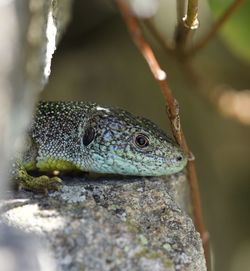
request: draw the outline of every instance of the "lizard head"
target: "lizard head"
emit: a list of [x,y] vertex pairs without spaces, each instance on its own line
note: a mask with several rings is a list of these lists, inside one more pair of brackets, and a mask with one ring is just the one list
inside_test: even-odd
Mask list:
[[176,173],[184,168],[187,162],[187,157],[183,154],[178,145],[152,122],[144,118],[135,116],[125,110],[117,109],[104,108],[97,106],[95,111],[90,117],[81,133],[81,146],[88,155],[87,162],[87,170],[102,173],[113,173],[127,175],[150,176],[158,176]]

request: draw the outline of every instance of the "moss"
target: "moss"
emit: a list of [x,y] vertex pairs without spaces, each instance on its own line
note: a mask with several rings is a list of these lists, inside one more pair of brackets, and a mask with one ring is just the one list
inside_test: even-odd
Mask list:
[[174,263],[170,260],[164,259],[163,262],[165,268],[170,269],[168,268],[173,267]]
[[127,220],[126,222],[128,230],[130,233],[135,233],[136,235],[139,231],[138,227],[133,223],[131,221]]
[[143,257],[148,258],[149,251],[148,248],[142,248],[140,252],[139,252],[134,255],[138,258],[142,258]]
[[147,258],[152,260],[157,259],[161,259],[162,257],[162,253],[161,252],[153,251],[154,252],[150,252],[148,256],[147,257]]
[[118,205],[114,204],[110,205],[108,207],[109,212],[110,211],[115,211],[115,210],[120,208]]
[[155,251],[151,251],[147,248],[143,248],[141,251],[136,254],[136,257],[139,258],[144,258],[152,260],[159,260],[163,263],[164,267],[169,268],[173,267],[174,263],[163,254],[161,253],[163,252]]
[[[124,251],[120,250],[117,254],[118,255],[116,255],[118,259],[122,259],[126,256],[125,255]],[[124,249],[126,253],[126,246]]]
[[146,245],[148,244],[148,240],[147,239],[144,235],[140,234],[138,237],[140,244],[145,246]]

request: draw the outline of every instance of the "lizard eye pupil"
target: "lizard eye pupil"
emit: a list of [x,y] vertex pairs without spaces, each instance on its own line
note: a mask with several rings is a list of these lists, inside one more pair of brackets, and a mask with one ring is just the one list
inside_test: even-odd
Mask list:
[[140,134],[136,136],[135,139],[135,143],[138,147],[143,148],[148,146],[149,145],[149,141],[146,135],[142,134]]
[[178,161],[182,161],[183,157],[181,155],[177,157],[176,160]]
[[95,131],[92,127],[88,127],[85,132],[83,136],[83,137],[82,141],[85,146],[88,146],[93,140],[95,136]]

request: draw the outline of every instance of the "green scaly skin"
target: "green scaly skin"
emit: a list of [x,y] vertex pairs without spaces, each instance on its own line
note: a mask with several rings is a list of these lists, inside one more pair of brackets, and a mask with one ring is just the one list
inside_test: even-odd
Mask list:
[[[66,170],[78,170],[87,172],[106,173],[141,176],[157,176],[173,174],[182,170],[187,163],[187,159],[177,144],[154,124],[150,121],[144,118],[133,115],[125,110],[114,108],[102,107],[94,103],[76,102],[39,102],[31,127],[28,134],[27,148],[23,156],[18,163],[16,178],[19,179],[22,187],[33,190],[42,191],[54,190],[58,189],[60,183],[60,179],[56,177],[52,178],[46,176],[32,177],[25,171],[36,169],[41,171]],[[143,147],[136,145],[136,138],[142,134],[147,140],[147,145]]]

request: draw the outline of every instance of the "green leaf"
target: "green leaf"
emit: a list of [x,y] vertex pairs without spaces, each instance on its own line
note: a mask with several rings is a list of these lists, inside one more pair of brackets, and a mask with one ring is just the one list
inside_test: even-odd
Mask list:
[[[245,60],[250,61],[250,1],[244,1],[235,11],[227,21],[225,22],[220,31],[220,34],[231,50],[233,52]],[[224,13],[224,11],[236,0],[209,0],[212,12],[215,18],[217,18]]]

